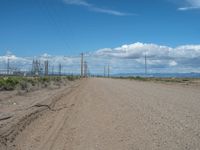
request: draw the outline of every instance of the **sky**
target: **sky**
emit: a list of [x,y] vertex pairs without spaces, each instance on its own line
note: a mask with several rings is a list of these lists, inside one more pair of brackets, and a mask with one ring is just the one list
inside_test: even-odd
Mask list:
[[[198,64],[200,64],[200,0],[103,0],[10,0],[0,0],[0,56],[1,68],[3,68],[8,56],[14,62],[21,62],[26,64],[28,60],[30,66],[33,57],[43,58],[52,60],[52,64],[62,62],[70,66],[77,65],[74,70],[78,70],[79,61],[77,57],[84,51],[91,70],[96,73],[102,72],[102,67],[110,63],[114,73],[125,72],[142,72],[144,63],[144,54],[148,57],[149,70],[153,72],[200,72],[200,68]],[[100,70],[96,69],[96,66],[101,66]]]

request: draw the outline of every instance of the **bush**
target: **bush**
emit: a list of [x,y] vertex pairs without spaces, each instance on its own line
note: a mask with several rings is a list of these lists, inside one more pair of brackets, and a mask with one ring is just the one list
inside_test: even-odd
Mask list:
[[0,81],[0,89],[3,90],[14,90],[17,84],[19,84],[20,80],[21,79],[9,77],[3,77],[5,78],[1,78]]
[[25,80],[22,80],[19,84],[19,88],[22,90],[26,90],[24,91],[29,92],[31,90],[32,84],[29,82]]
[[41,85],[43,87],[48,87],[52,81],[58,84],[65,82],[65,80],[73,81],[79,78],[78,76],[67,76],[63,77],[57,76],[54,77],[35,77],[37,78],[31,77],[0,77],[0,90],[13,90],[17,88],[17,87],[22,90],[30,91],[31,86],[32,87]]

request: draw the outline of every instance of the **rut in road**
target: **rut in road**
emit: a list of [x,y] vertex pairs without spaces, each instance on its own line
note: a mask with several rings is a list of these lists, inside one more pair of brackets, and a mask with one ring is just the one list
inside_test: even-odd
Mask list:
[[49,111],[37,119],[18,136],[12,149],[28,150],[119,150],[158,149],[162,150],[169,149],[178,149],[182,150],[187,149],[200,149],[200,93],[198,88],[187,87],[183,87],[175,85],[169,85],[146,82],[133,81],[113,79],[102,79],[93,78],[82,81],[81,85],[74,90],[68,95],[59,100],[55,107],[67,106],[67,107],[58,111]]

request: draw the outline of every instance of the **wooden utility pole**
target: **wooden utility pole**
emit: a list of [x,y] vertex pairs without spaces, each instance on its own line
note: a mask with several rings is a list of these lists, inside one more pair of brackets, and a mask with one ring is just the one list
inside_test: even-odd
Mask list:
[[83,63],[83,53],[81,53],[81,77],[83,77],[83,66],[84,68]]
[[147,56],[145,52],[145,75],[147,75]]
[[104,66],[104,77],[106,77],[106,66]]
[[52,77],[54,74],[54,64],[52,67]]
[[59,76],[61,76],[61,71],[62,67],[60,63],[59,65]]
[[10,59],[8,57],[7,62],[7,75],[11,72],[9,71],[10,69]]
[[84,77],[87,77],[87,63],[88,62],[84,61]]
[[108,63],[108,69],[107,67],[108,71],[108,79],[110,76],[110,65]]
[[47,59],[44,63],[45,67],[45,76],[48,76],[48,70],[49,66],[48,61]]

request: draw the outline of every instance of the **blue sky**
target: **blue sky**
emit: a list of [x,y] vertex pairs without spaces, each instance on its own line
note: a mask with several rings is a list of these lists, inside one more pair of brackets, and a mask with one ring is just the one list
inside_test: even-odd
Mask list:
[[[163,49],[159,46],[166,46],[168,53],[163,55],[170,55],[170,49],[173,49],[173,53],[178,57],[189,53],[190,58],[186,59],[191,63],[191,59],[199,62],[200,50],[199,46],[200,42],[200,0],[178,0],[175,2],[172,0],[0,0],[0,55],[3,57],[9,50],[14,55],[21,57],[26,57],[39,56],[46,53],[52,56],[60,56],[64,55],[71,56],[76,56],[83,52],[97,54],[101,51],[101,56],[116,58],[116,52],[119,53],[118,58],[136,57],[135,54],[141,53],[141,58],[146,51],[151,51],[152,45],[156,45],[156,53],[163,54]],[[176,65],[178,64],[183,65],[183,61],[173,60],[171,56],[167,64]],[[123,45],[129,46],[125,53]],[[105,48],[109,49],[109,53],[105,52]],[[196,54],[195,58],[191,56],[194,52]],[[192,71],[197,69],[192,66]],[[121,57],[125,55],[126,53],[126,57]]]
[[[6,51],[9,50],[18,55],[38,55],[46,52],[47,53],[58,55],[59,54],[78,54],[83,51],[90,51],[106,47],[116,47],[124,44],[128,44],[136,42],[153,43],[171,46],[176,46],[186,44],[198,44],[200,37],[200,13],[199,9],[184,11],[177,10],[178,8],[187,6],[184,0],[174,3],[167,0],[103,0],[99,1],[95,0],[82,1],[92,6],[88,6],[78,4],[79,0],[0,0],[0,22],[1,26],[0,31],[0,47],[1,51],[0,54],[5,54]],[[123,16],[93,10],[89,7],[94,7],[100,9],[114,11],[124,14]]]

